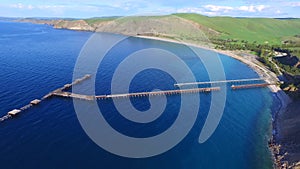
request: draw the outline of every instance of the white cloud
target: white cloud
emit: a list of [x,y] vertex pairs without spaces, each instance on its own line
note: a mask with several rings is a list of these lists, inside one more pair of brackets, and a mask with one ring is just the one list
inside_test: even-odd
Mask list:
[[[145,9],[154,5],[152,2],[146,1],[145,0],[141,0],[137,2],[137,0],[113,0],[113,2],[112,3],[108,3],[107,6],[121,10],[129,11],[132,10]],[[155,7],[154,9],[156,9]]]
[[212,12],[228,12],[234,9],[233,7],[228,6],[224,6],[210,5],[205,5],[204,8],[210,10]]
[[262,12],[269,7],[265,5],[258,5],[240,6],[236,7],[226,6],[208,5],[206,5],[202,7],[205,9],[204,13],[215,14],[224,14],[232,12],[248,12],[252,13],[257,12]]
[[242,6],[238,7],[238,10],[242,11],[255,12],[255,9],[254,11],[253,6]]
[[31,5],[25,5],[21,3],[17,3],[19,4],[11,4],[10,6],[11,8],[24,9],[31,9],[29,10],[33,9],[33,6]]
[[175,12],[180,13],[197,13],[209,16],[215,16],[219,14],[217,11],[213,12],[214,11],[206,11],[202,8],[181,8],[183,9],[179,9]]
[[177,12],[180,13],[203,13],[204,11],[200,8],[180,8],[182,9],[178,9]]
[[34,5],[28,4],[30,5],[19,3],[17,4],[13,4],[9,5],[10,8],[25,9],[30,10],[34,9],[38,9],[42,10],[49,9],[54,10],[55,8],[55,10],[59,9],[66,8],[66,6],[60,5]]
[[[190,7],[182,8],[177,10],[178,13],[197,13],[210,16],[218,16],[216,15],[225,16],[248,16],[266,15],[266,13],[270,13],[271,12],[279,14],[277,10],[274,9],[267,5],[258,5],[238,6],[222,6],[214,5],[208,4],[210,5],[206,5],[199,7]],[[282,11],[279,12],[282,13]]]
[[262,5],[258,5],[257,7],[256,5],[256,9],[260,12],[269,7],[269,6]]
[[238,10],[248,12],[262,12],[263,10],[267,8],[267,6],[263,5],[259,5],[253,6],[255,5],[251,5],[249,6],[242,6],[235,8]]
[[96,12],[100,11],[100,7],[98,7],[90,5],[85,5],[81,6],[75,5],[30,5],[32,4],[27,5],[20,3],[16,4],[13,4],[9,5],[10,8],[22,10],[27,10],[42,11],[46,13],[49,12],[56,16],[58,16],[63,15],[66,11],[75,10],[73,11],[88,12]]
[[37,5],[36,8],[39,9],[43,10],[46,9],[55,9],[56,7],[56,9],[60,8],[64,8],[64,6],[52,5]]

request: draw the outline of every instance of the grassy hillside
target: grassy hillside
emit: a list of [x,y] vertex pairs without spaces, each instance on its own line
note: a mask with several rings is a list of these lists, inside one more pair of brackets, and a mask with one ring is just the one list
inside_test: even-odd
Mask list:
[[[283,19],[261,18],[244,18],[222,17],[210,17],[197,14],[189,14],[186,13],[182,14],[174,14],[170,16],[176,16],[187,20],[192,21],[201,25],[200,29],[204,28],[203,32],[209,34],[210,38],[245,40],[249,42],[256,42],[261,44],[265,43],[274,44],[281,44],[282,41],[293,38],[296,35],[300,35],[300,19]],[[89,25],[94,26],[100,23],[107,21],[118,20],[123,23],[127,21],[128,22],[146,22],[149,18],[162,19],[168,16],[153,16],[143,17],[136,16],[134,17],[108,17],[85,19],[85,20]],[[220,33],[220,35],[213,34],[207,32],[208,29],[214,30]]]
[[94,24],[95,24],[107,21],[111,21],[116,19],[120,17],[96,17],[94,18],[84,19],[88,24],[92,26]]
[[162,16],[135,16],[112,18],[98,18],[86,19],[85,21],[91,26],[98,32],[107,32],[134,36],[138,35],[143,36],[151,36],[160,37],[182,41],[197,44],[202,44],[210,42],[207,38],[208,34],[216,33],[211,31],[207,28],[202,26],[201,29],[193,23],[185,19],[172,15],[166,15]]
[[280,44],[283,38],[290,37],[300,34],[300,19],[284,19],[286,20],[281,19],[261,18],[243,18],[221,17],[209,17],[201,15],[195,14],[173,14],[176,16],[189,20],[193,21],[201,25],[208,27],[217,31],[221,33],[220,38],[224,39],[228,39],[246,40],[250,42],[254,42],[255,41],[259,43],[263,43],[267,42],[271,44]]

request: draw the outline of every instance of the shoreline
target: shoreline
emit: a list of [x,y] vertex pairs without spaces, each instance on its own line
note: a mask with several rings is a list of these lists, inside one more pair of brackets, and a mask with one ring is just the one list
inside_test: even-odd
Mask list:
[[[267,82],[274,84],[279,81],[279,80],[276,75],[276,74],[267,69],[264,65],[260,64],[256,59],[257,56],[248,54],[247,58],[240,56],[235,52],[237,51],[220,50],[205,46],[203,46],[191,43],[187,43],[183,41],[180,41],[169,39],[157,37],[147,36],[134,36],[134,37],[161,41],[174,43],[181,44],[185,45],[199,48],[216,52],[217,53],[225,55],[240,61],[248,66],[258,74],[260,78],[265,78]],[[283,92],[280,96],[281,100],[286,103],[286,99],[290,100],[289,96],[286,95],[282,90],[282,89],[275,85],[271,85],[267,87],[274,93],[281,91]]]
[[[280,103],[279,107],[272,111],[272,125],[271,123],[272,129],[272,133],[271,138],[269,138],[268,146],[272,154],[272,156],[274,163],[275,168],[281,169],[290,167],[288,161],[283,161],[284,158],[287,154],[287,152],[283,153],[285,154],[282,154],[281,149],[282,146],[279,139],[279,133],[280,135],[279,126],[279,116],[285,113],[289,104],[293,102],[292,101],[282,90],[279,90],[279,91],[275,93],[273,91],[273,99],[277,99]],[[273,102],[273,106],[275,106],[274,104]]]
[[272,121],[271,125],[272,133],[268,139],[269,141],[268,145],[270,150],[273,161],[274,168],[285,168],[289,167],[289,164],[283,160],[286,154],[280,154],[280,148],[281,146],[278,139],[279,130],[278,126],[279,120],[278,116],[286,112],[289,104],[293,102],[291,98],[279,87],[275,84],[280,81],[277,77],[277,75],[269,70],[257,60],[255,55],[247,54],[246,58],[239,56],[236,52],[238,51],[229,51],[219,50],[207,47],[189,43],[174,40],[163,38],[158,37],[142,36],[135,36],[135,37],[162,41],[169,42],[191,46],[216,52],[216,53],[223,54],[232,58],[240,61],[248,66],[259,75],[259,77],[266,79],[266,82],[274,84],[275,85],[269,85],[268,87],[273,94],[273,101],[276,97],[280,103],[280,107],[272,111]]

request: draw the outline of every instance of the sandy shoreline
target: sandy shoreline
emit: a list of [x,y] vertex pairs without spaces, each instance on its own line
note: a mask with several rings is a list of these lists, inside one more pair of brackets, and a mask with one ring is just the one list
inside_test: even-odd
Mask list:
[[[180,41],[169,39],[157,37],[145,36],[136,36],[134,37],[149,39],[162,41],[175,43],[180,44],[184,44],[184,45],[196,47],[216,52],[217,53],[223,54],[233,58],[242,62],[250,67],[256,72],[257,72],[260,77],[266,79],[267,82],[275,84],[275,83],[279,81],[275,73],[274,73],[269,70],[263,65],[258,61],[256,59],[257,56],[249,54],[245,57],[240,56],[233,51],[229,51],[219,50],[209,47]],[[291,100],[278,86],[274,85],[270,85],[269,88],[273,93],[280,93],[279,96],[280,99],[283,103],[283,105],[288,105]]]
[[[268,87],[274,95],[280,102],[280,107],[274,112],[272,112],[273,116],[272,123],[272,136],[269,142],[269,148],[272,154],[274,162],[275,168],[285,168],[282,166],[289,165],[283,162],[284,155],[280,154],[280,150],[279,150],[281,146],[277,140],[279,131],[278,126],[279,118],[278,116],[285,113],[289,104],[293,102],[288,95],[278,86],[276,85],[279,80],[276,74],[272,72],[257,60],[257,56],[246,53],[242,53],[238,54],[234,51],[230,51],[218,50],[208,47],[183,42],[174,40],[156,37],[144,36],[135,36],[141,38],[157,40],[175,43],[196,47],[217,52],[218,53],[226,55],[242,62],[247,65],[255,71],[262,78],[266,79],[266,82],[270,83],[275,85],[269,85]],[[243,56],[239,56],[242,54]]]

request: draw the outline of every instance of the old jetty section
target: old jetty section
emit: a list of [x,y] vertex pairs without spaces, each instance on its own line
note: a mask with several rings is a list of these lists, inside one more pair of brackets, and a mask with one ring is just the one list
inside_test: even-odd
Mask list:
[[79,99],[88,100],[101,100],[106,99],[121,98],[140,97],[156,96],[165,95],[171,95],[182,94],[193,93],[208,92],[217,91],[221,89],[220,87],[211,87],[209,88],[195,88],[191,89],[171,90],[160,91],[144,92],[132,93],[118,94],[104,95],[94,96],[78,94],[73,93],[69,92],[56,92],[52,93],[53,95],[63,97],[67,97]]
[[58,92],[62,92],[62,91],[70,88],[74,85],[78,84],[84,81],[85,80],[89,79],[92,76],[90,75],[85,75],[84,77],[77,79],[72,83],[71,84],[67,84],[62,87],[55,90],[47,94],[40,99],[35,99],[29,102],[31,103],[28,104],[23,106],[23,107],[9,111],[7,114],[0,118],[0,122],[2,122],[14,116],[15,116],[23,111],[24,111],[30,108],[39,104],[43,101],[53,96],[53,93]]
[[[77,79],[73,82],[69,84],[65,84],[64,86],[53,91],[47,94],[40,99],[34,99],[28,104],[20,108],[14,109],[10,111],[4,116],[0,119],[0,123],[30,108],[39,104],[43,101],[49,98],[54,96],[85,100],[90,101],[95,100],[99,100],[119,98],[145,97],[165,95],[172,95],[185,94],[200,93],[204,92],[205,93],[222,90],[220,87],[191,88],[189,89],[179,89],[159,91],[144,92],[130,93],[120,94],[98,95],[93,95],[95,96],[90,95],[78,94],[70,92],[66,92],[65,90],[69,89],[73,86],[82,82],[90,78],[92,75],[85,75],[84,77]],[[265,79],[259,78],[254,78],[252,79],[226,80],[220,81],[197,82],[189,83],[182,83],[174,84],[175,87],[178,88],[183,86],[200,85],[206,84],[215,85],[227,83],[232,84],[231,89],[237,90],[238,89],[256,88],[261,87],[266,87],[273,84],[266,83]],[[262,80],[264,83],[256,83]],[[255,84],[248,84],[253,83]]]
[[230,80],[214,81],[199,82],[185,83],[178,83],[173,85],[179,87],[185,86],[196,85],[214,84],[230,83],[244,83],[255,82],[260,81],[264,81],[267,79],[261,78],[254,78],[250,79],[244,79]]
[[234,89],[242,89],[253,88],[266,87],[272,84],[266,83],[262,83],[260,84],[253,84],[239,85],[232,85],[231,88]]

